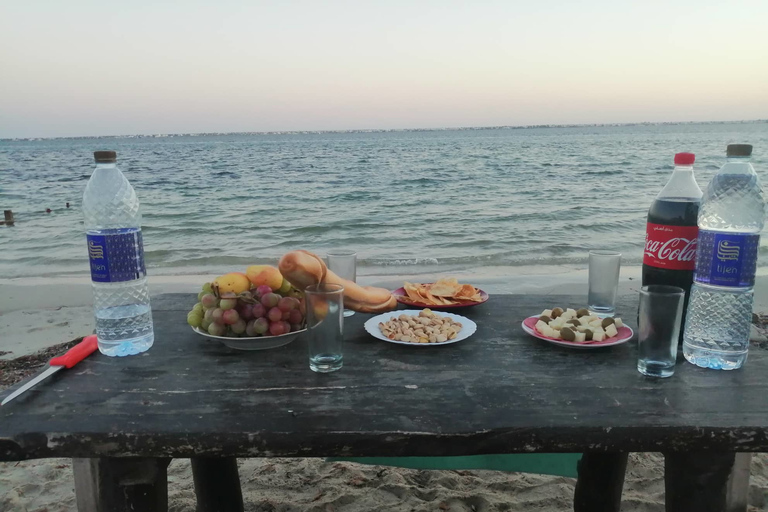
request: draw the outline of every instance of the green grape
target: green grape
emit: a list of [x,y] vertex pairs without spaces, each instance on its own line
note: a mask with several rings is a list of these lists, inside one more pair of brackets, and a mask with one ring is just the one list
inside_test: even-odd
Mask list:
[[282,284],[280,287],[277,291],[281,296],[286,296],[286,294],[290,291],[292,287],[291,283],[284,279],[283,280]]
[[208,328],[208,333],[215,336],[223,336],[227,333],[227,328],[225,325],[216,323],[211,323]]
[[202,285],[202,291],[206,293],[213,293],[213,288],[210,282],[208,282]]
[[198,311],[202,314],[204,311],[202,303],[199,302],[195,304],[192,311]]
[[198,295],[198,301],[201,301],[204,295],[206,295],[206,293],[205,291],[201,291]]
[[206,331],[208,331],[208,327],[209,327],[211,323],[213,323],[211,319],[207,319],[203,318],[200,328]]
[[221,299],[220,302],[219,307],[223,310],[229,310],[234,309],[237,305],[237,299],[233,299],[227,298],[229,299]]
[[200,327],[203,319],[203,315],[197,311],[191,311],[187,317],[187,321],[190,326],[195,327]]

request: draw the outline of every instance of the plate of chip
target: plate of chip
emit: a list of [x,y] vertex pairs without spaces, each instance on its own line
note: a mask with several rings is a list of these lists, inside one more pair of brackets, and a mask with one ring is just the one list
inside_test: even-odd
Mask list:
[[[476,331],[477,327],[476,323],[466,317],[446,312],[435,313],[428,309],[422,310],[400,310],[392,311],[375,316],[365,322],[364,327],[367,332],[376,338],[390,343],[413,346],[440,346],[455,343],[468,338]],[[422,336],[416,336],[416,341],[405,341],[399,338],[398,332],[403,332],[397,325],[412,318],[421,328],[423,332],[427,335],[427,327],[437,328],[437,332],[448,333],[453,331],[455,335],[445,334],[445,341],[439,341],[442,337],[432,341],[426,336],[427,341],[418,341]],[[440,319],[440,324],[429,320],[436,318]],[[420,322],[415,318],[426,318]],[[446,324],[446,329],[442,328],[441,324]],[[418,333],[418,328],[412,330]]]
[[535,337],[555,345],[578,349],[592,349],[619,345],[625,343],[631,339],[634,334],[632,329],[625,325],[617,329],[617,334],[612,337],[606,338],[600,341],[590,341],[580,342],[563,340],[544,335],[536,330],[536,325],[541,315],[536,315],[526,318],[522,323],[522,327],[525,332]]
[[485,302],[490,298],[487,293],[469,284],[461,284],[454,278],[442,278],[435,282],[418,284],[405,282],[404,286],[392,292],[397,301],[405,305],[425,308],[440,309],[461,308],[475,306]]

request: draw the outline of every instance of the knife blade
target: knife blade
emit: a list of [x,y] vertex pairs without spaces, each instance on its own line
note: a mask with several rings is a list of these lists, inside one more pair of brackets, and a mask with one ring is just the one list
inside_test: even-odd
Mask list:
[[69,349],[64,355],[52,358],[49,362],[49,367],[42,373],[28,382],[12,393],[1,402],[0,406],[4,405],[60,370],[64,368],[71,368],[95,351],[98,345],[96,334],[85,337],[80,343]]

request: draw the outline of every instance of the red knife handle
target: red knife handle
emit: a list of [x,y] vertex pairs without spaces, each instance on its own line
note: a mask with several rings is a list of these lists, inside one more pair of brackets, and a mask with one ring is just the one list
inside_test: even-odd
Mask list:
[[86,337],[79,343],[67,351],[64,355],[53,358],[49,361],[50,366],[63,366],[67,368],[71,368],[95,351],[98,345],[96,335],[91,335]]

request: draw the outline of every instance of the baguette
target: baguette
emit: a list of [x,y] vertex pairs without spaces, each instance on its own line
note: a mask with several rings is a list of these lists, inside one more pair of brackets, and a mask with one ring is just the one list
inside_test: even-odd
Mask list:
[[321,283],[336,284],[344,286],[344,308],[363,313],[379,313],[394,310],[397,305],[396,299],[388,289],[373,287],[363,287],[351,281],[340,277],[328,269],[323,260],[313,253],[303,250],[297,250],[285,254],[279,261],[278,268],[285,279],[298,289],[303,290],[308,286]]

